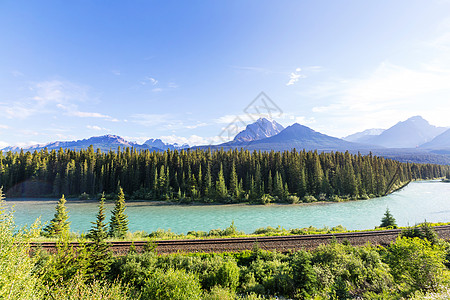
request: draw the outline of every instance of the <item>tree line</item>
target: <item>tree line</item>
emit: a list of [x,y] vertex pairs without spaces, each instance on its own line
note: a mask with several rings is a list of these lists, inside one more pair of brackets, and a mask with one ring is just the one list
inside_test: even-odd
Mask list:
[[120,185],[130,199],[163,200],[176,199],[185,201],[224,202],[256,202],[334,200],[341,198],[367,198],[384,195],[388,188],[394,188],[411,180],[439,178],[449,173],[449,166],[430,164],[402,163],[376,156],[345,153],[340,152],[322,153],[311,151],[260,152],[244,150],[168,150],[163,152],[139,151],[133,148],[120,149],[103,152],[99,149],[95,151],[92,146],[87,149],[78,151],[67,149],[33,151],[35,152],[0,152],[0,183],[8,197],[45,197],[66,195],[71,196],[108,194],[117,193]]

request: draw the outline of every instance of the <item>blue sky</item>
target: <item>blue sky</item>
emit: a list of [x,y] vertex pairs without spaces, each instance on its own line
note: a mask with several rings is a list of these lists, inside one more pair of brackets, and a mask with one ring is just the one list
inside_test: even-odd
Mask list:
[[2,0],[0,7],[0,146],[42,143],[58,140],[72,140],[107,134],[116,134],[140,143],[149,138],[162,138],[166,141],[194,144],[220,142],[219,136],[223,129],[238,116],[244,122],[252,122],[243,109],[263,90],[283,112],[273,117],[284,126],[297,122],[321,132],[339,137],[369,128],[386,128],[413,115],[421,115],[435,125],[450,127],[450,1],[389,1],[333,1],[87,1],[16,1]]

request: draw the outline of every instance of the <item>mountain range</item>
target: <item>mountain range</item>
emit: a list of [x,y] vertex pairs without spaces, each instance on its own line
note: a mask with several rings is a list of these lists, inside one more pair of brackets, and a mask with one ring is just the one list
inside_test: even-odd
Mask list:
[[388,148],[415,148],[432,141],[436,137],[445,132],[448,128],[434,126],[420,116],[414,116],[404,121],[399,122],[390,128],[385,130],[376,129],[368,130],[345,137],[344,140],[380,146]]
[[[262,118],[253,123],[246,126],[245,130],[238,133],[232,141],[218,145],[200,146],[191,147],[195,149],[229,149],[244,148],[250,150],[273,151],[282,151],[294,149],[300,150],[337,151],[346,151],[365,154],[372,152],[373,154],[403,161],[450,164],[450,128],[432,126],[426,120],[419,116],[414,116],[387,129],[370,129],[350,135],[342,139],[323,134],[303,125],[296,123],[285,128],[275,121]],[[85,149],[91,145],[95,148],[104,151],[115,150],[119,147],[132,147],[138,150],[163,151],[168,149],[175,150],[190,148],[186,143],[182,145],[165,143],[159,139],[150,139],[142,144],[127,141],[120,136],[112,135],[106,135],[77,141],[55,142],[43,145],[36,145],[22,150],[27,151],[41,150],[45,148],[50,149],[69,148],[74,150]],[[20,151],[19,147],[6,147],[2,151]]]

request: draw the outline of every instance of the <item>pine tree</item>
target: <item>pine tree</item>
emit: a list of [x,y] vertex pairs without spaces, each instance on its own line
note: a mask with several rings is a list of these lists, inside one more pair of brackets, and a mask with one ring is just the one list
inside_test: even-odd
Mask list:
[[216,193],[220,200],[221,198],[222,200],[226,198],[228,193],[227,190],[223,173],[223,167],[221,163],[220,168],[218,175],[218,179],[216,183]]
[[87,237],[93,240],[94,241],[101,241],[105,240],[107,236],[107,232],[106,228],[107,226],[104,222],[106,218],[105,213],[104,203],[105,199],[105,195],[103,192],[102,194],[99,205],[99,210],[97,216],[97,218],[95,222],[90,222],[94,225],[89,231]]
[[212,188],[212,180],[210,163],[209,160],[207,166],[207,171],[205,176],[204,193],[207,198],[211,197],[213,193]]
[[236,200],[239,196],[239,192],[238,181],[234,160],[232,163],[232,167],[230,175],[230,179],[229,183],[230,185],[230,192],[233,198],[234,197]]
[[118,196],[115,202],[115,206],[112,213],[110,224],[109,236],[113,237],[124,238],[128,230],[128,218],[125,212],[126,207],[125,202],[125,197],[122,189],[120,186]]
[[393,217],[388,208],[387,208],[383,218],[382,218],[380,227],[391,227],[396,228],[397,226],[395,218]]
[[49,224],[44,230],[47,236],[60,236],[65,235],[69,233],[69,229],[70,223],[68,220],[69,216],[65,206],[66,202],[64,195],[62,195],[57,204],[56,208],[56,212],[53,219],[51,220]]
[[104,206],[105,196],[103,192],[99,204],[99,209],[96,222],[92,222],[93,226],[88,234],[88,238],[92,239],[93,243],[89,245],[88,250],[88,262],[87,273],[91,278],[89,279],[95,279],[104,276],[109,269],[111,254],[109,250],[109,245],[105,241],[107,236],[105,220],[105,210]]
[[273,193],[276,196],[280,198],[283,198],[283,194],[284,192],[283,187],[283,183],[281,175],[278,171],[276,171],[275,176],[274,188]]
[[268,180],[267,193],[270,195],[274,194],[273,193],[273,181],[271,172],[269,169]]

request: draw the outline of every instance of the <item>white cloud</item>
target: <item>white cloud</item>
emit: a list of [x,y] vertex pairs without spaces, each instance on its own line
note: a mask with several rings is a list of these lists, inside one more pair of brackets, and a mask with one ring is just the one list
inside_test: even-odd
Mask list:
[[2,141],[0,141],[0,149],[4,148],[9,146],[10,145],[6,142]]
[[4,113],[7,118],[21,119],[25,119],[33,115],[56,112],[56,108],[67,107],[78,107],[73,103],[94,100],[88,96],[88,88],[67,81],[53,80],[50,81],[44,81],[31,84],[28,90],[34,95],[22,99],[10,101],[6,103],[0,103],[0,110]]
[[141,82],[142,85],[148,85],[146,84],[156,85],[158,82],[158,80],[152,77],[145,77]]
[[300,75],[301,69],[302,68],[296,68],[295,72],[293,72],[290,74],[290,78],[288,82],[287,84],[286,82],[286,86],[295,85],[293,84],[297,83],[300,78],[304,78],[305,76],[301,74]]
[[201,127],[207,126],[209,124],[207,123],[206,123],[202,122],[204,123],[199,123],[192,125],[186,125],[186,128],[191,129],[195,129]]
[[161,92],[164,90],[161,88],[154,88],[153,87],[152,92]]
[[87,125],[86,128],[93,130],[99,131],[103,130],[107,130],[106,128],[102,128],[102,127],[95,125]]
[[154,126],[165,125],[173,119],[173,116],[169,114],[135,114],[131,116],[132,121],[141,125],[146,126]]
[[13,70],[12,72],[11,70],[11,74],[15,77],[21,77],[25,75],[21,72],[17,70]]
[[111,117],[111,116],[96,112],[87,112],[79,111],[77,105],[73,104],[68,105],[58,104],[57,107],[65,111],[67,115],[72,116],[83,118],[101,118],[105,120],[110,121],[117,122],[118,120],[114,118]]
[[[450,105],[448,105],[450,98],[450,65],[442,60],[438,67],[435,63],[422,65],[413,68],[394,64],[389,62],[383,62],[370,74],[362,78],[351,78],[339,79],[323,83],[304,92],[303,96],[315,101],[320,104],[312,108],[313,112],[320,115],[316,116],[328,120],[327,125],[321,125],[327,133],[337,136],[343,136],[353,131],[375,127],[388,127],[403,119],[403,120],[415,115],[421,115],[435,125],[446,126],[450,125],[448,119],[450,112]],[[340,124],[339,127],[333,124]]]
[[33,105],[27,105],[23,103],[19,102],[14,102],[16,103],[6,104],[0,105],[0,111],[4,112],[6,118],[11,119],[24,119],[38,112],[38,108],[31,106]]
[[248,114],[242,114],[232,115],[228,114],[230,115],[225,115],[218,118],[214,120],[216,123],[221,124],[242,123],[251,123],[255,121],[252,116],[251,116]]
[[175,135],[169,135],[167,136],[161,136],[160,139],[166,143],[172,144],[177,143],[181,145],[182,144],[188,144],[189,146],[208,145],[213,143],[221,143],[222,141],[217,137],[203,137],[196,135],[192,135],[188,137],[184,137]]
[[248,66],[233,66],[231,67],[237,70],[243,71],[247,71],[259,73],[266,75],[272,73],[269,69],[264,68],[260,67]]
[[8,129],[9,127],[10,126],[0,124],[0,129]]
[[49,81],[45,81],[36,83],[29,89],[37,94],[31,98],[40,104],[40,105],[44,105],[52,103],[69,103],[75,101],[85,101],[89,99],[87,95],[88,91],[87,87],[79,85],[66,81],[54,80]]
[[121,72],[118,70],[111,70],[111,73],[117,76],[121,75]]
[[99,113],[93,112],[86,112],[78,111],[74,111],[69,113],[71,115],[84,118],[86,117],[95,118],[102,118],[107,119],[111,118],[110,116]]

